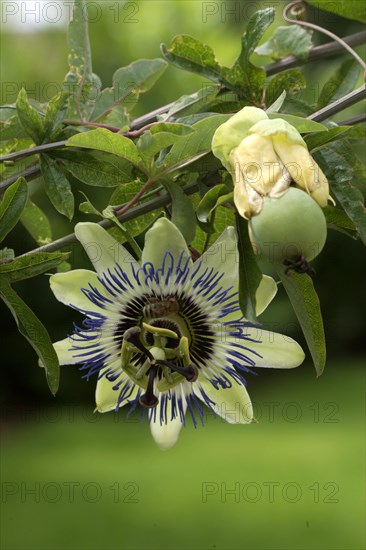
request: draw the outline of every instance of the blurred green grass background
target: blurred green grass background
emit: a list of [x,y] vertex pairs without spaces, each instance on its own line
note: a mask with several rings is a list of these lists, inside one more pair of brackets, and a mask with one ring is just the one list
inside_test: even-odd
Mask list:
[[256,383],[249,387],[259,421],[249,426],[234,426],[209,417],[206,427],[194,429],[189,421],[174,449],[166,452],[159,451],[152,442],[147,424],[136,418],[126,419],[124,413],[91,416],[91,410],[79,405],[25,414],[3,438],[1,463],[2,483],[1,548],[9,550],[115,550],[119,549],[154,550],[236,549],[263,550],[360,550],[364,549],[365,486],[364,482],[365,384],[364,364],[352,362],[329,366],[323,377],[317,381],[309,364],[292,371],[277,373],[276,383],[256,391]]

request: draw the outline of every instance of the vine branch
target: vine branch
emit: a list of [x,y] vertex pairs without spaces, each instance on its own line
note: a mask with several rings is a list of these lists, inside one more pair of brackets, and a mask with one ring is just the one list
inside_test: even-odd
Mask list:
[[[119,221],[123,223],[161,207],[168,205],[170,202],[170,197],[168,194],[154,198],[152,200],[131,208],[136,203],[146,190],[150,181],[148,180],[136,196],[122,207],[115,214]],[[355,103],[360,101],[366,97],[365,85],[349,94],[307,117],[308,119],[316,121],[321,121]],[[69,245],[78,242],[74,233],[73,233],[52,242],[28,252],[19,257],[40,252],[52,252]],[[182,189],[186,195],[194,194],[198,189],[200,183],[196,182],[183,187]],[[109,220],[103,220],[98,224],[107,229],[112,227],[114,223]],[[209,185],[213,185],[222,179],[217,175],[217,180],[213,179]]]
[[[322,121],[354,104],[359,102],[366,98],[366,91],[365,86],[361,86],[361,87],[332,103],[320,110],[307,117],[309,120]],[[16,175],[4,179],[0,184],[0,192],[3,191],[15,182],[21,176],[22,176],[29,180],[36,179],[40,174],[40,170],[39,165],[35,165]],[[38,146],[42,148],[47,146]],[[48,144],[52,146],[56,144]]]
[[0,162],[11,161],[15,161],[28,156],[32,155],[46,152],[63,147],[66,144],[67,140],[61,140],[63,141],[54,142],[40,145],[31,147],[23,150],[5,155],[0,158]]
[[[170,203],[171,199],[169,195],[166,194],[134,207],[122,214],[116,215],[119,221],[123,223],[142,215],[150,212],[158,208],[164,207]],[[42,252],[53,252],[70,245],[78,242],[74,233],[72,233],[48,244],[27,252],[17,257],[23,257]],[[197,191],[199,187],[199,183],[198,181],[182,187],[183,192],[187,195],[191,195]],[[107,230],[115,224],[109,220],[103,220],[97,223]],[[214,182],[221,181],[218,175],[218,180]]]
[[340,122],[339,123],[340,126],[349,126],[356,125],[361,123],[366,122],[366,114],[364,113]]
[[318,122],[326,119],[333,115],[362,100],[366,98],[366,91],[365,84],[357,89],[351,92],[345,96],[337,100],[312,114],[307,117],[309,120],[318,121]]
[[24,177],[28,182],[38,178],[41,174],[40,164],[35,165],[31,166],[20,172],[3,180],[0,184],[0,193],[5,190],[19,179],[19,177]]
[[[267,76],[271,76],[285,70],[328,57],[337,54],[343,50],[344,46],[334,41],[312,48],[307,59],[302,61],[294,56],[289,56],[275,63],[267,65],[265,69]],[[122,134],[128,137],[135,137],[142,131],[146,129],[156,122],[156,118],[161,115],[167,113],[174,103],[172,102],[135,119],[131,122],[129,131]],[[24,157],[41,152],[45,152],[65,146],[66,140],[62,141],[41,145],[0,157],[0,162],[11,160],[17,160]],[[340,39],[350,46],[355,46],[364,44],[366,37],[366,31],[362,31]],[[92,122],[82,123],[78,121],[65,120],[64,122],[68,124],[86,125],[90,126],[103,127],[115,132],[119,131],[119,128]],[[0,190],[4,189],[11,184],[3,185],[6,180],[0,184]]]

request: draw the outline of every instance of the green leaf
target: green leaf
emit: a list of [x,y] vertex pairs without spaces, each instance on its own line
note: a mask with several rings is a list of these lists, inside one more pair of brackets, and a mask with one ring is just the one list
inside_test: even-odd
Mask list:
[[37,243],[38,245],[42,246],[51,242],[52,240],[52,232],[49,220],[41,209],[29,199],[28,200],[20,218],[21,222],[29,233]]
[[269,113],[268,116],[271,119],[280,118],[286,121],[296,128],[300,133],[317,132],[323,131],[327,130],[326,126],[314,121],[292,115],[280,113]]
[[354,177],[354,172],[352,166],[348,163],[346,158],[332,149],[332,146],[326,146],[314,154],[314,158],[326,175],[331,186],[331,194],[334,194],[336,198],[355,225],[362,241],[366,246],[366,212],[362,194],[359,190],[352,185]]
[[[214,222],[214,232],[209,234],[201,229],[199,225],[196,226],[196,234],[194,239],[191,244],[192,247],[201,253],[209,246],[214,243],[224,230],[229,226],[233,226],[235,222],[234,210],[222,206],[218,206],[215,211]],[[190,196],[190,199],[194,208],[196,209],[201,199],[200,193],[197,193]]]
[[[284,91],[286,93],[284,98],[290,99],[297,96],[306,85],[306,82],[302,72],[296,69],[292,69],[283,72],[273,77],[270,81],[266,91],[266,103],[271,105],[272,109],[271,110],[267,109],[267,114],[274,112],[272,105],[281,95]],[[281,103],[278,110],[282,107]]]
[[157,173],[161,172],[166,172],[167,167],[176,169],[175,168],[183,164],[190,159],[196,159],[201,155],[211,151],[211,142],[214,133],[219,126],[230,118],[230,115],[214,115],[206,118],[192,125],[194,133],[187,136],[182,137],[178,142],[174,144],[170,151],[165,157],[162,165],[157,168]]
[[4,141],[16,138],[29,138],[28,134],[21,123],[19,118],[17,114],[4,121],[0,121],[0,137],[1,141]]
[[19,120],[25,131],[32,139],[37,145],[41,144],[43,140],[45,132],[44,126],[44,122],[40,114],[29,104],[26,91],[22,88],[19,94],[16,102],[17,112]]
[[54,253],[39,252],[20,257],[8,263],[0,265],[0,275],[6,275],[11,283],[22,280],[31,278],[55,268],[69,257],[69,253],[64,253],[56,252]]
[[74,197],[71,190],[71,185],[66,177],[59,167],[56,160],[46,154],[41,154],[40,159],[41,172],[45,183],[45,190],[51,202],[58,212],[66,216],[70,220],[72,219],[74,211]]
[[91,186],[106,187],[115,187],[123,183],[131,181],[131,164],[127,165],[125,170],[119,168],[115,165],[109,162],[102,161],[87,153],[82,152],[80,153],[74,152],[68,155],[63,154],[59,156],[61,165],[76,178],[86,184]]
[[348,126],[336,126],[338,127],[331,128],[325,131],[318,132],[305,136],[304,139],[310,152],[313,151],[325,145],[338,139],[341,139],[353,128]]
[[88,214],[96,215],[97,216],[103,218],[103,217],[102,213],[97,210],[88,198],[82,191],[81,194],[85,197],[86,201],[80,204],[79,207],[79,211]]
[[239,95],[244,99],[251,102],[261,102],[266,76],[265,70],[252,64],[250,58],[266,29],[273,23],[275,12],[274,8],[268,8],[255,12],[249,19],[246,30],[242,36],[241,45],[241,52],[233,67],[229,71],[226,75],[226,79],[231,82]]
[[69,69],[64,81],[63,88],[69,95],[69,107],[67,117],[88,120],[95,105],[95,101],[98,96],[101,85],[99,79],[92,71],[92,60],[88,29],[88,12],[86,0],[74,0],[73,7],[72,17],[68,27]]
[[354,59],[350,59],[343,62],[341,66],[324,85],[320,93],[317,106],[317,109],[321,109],[346,95],[354,89],[360,74],[361,68],[358,62]]
[[68,140],[66,144],[68,146],[92,149],[102,151],[125,158],[135,165],[138,165],[141,160],[135,145],[132,141],[124,136],[112,132],[103,128],[100,128],[75,135]]
[[164,58],[171,64],[183,70],[196,73],[217,83],[223,82],[222,71],[222,67],[216,60],[214,52],[211,47],[205,44],[191,36],[187,35],[178,35],[174,37],[169,50],[163,43],[161,46],[161,51]]
[[262,279],[262,274],[258,266],[249,236],[248,229],[248,222],[236,213],[236,227],[238,239],[239,261],[239,301],[241,309],[245,318],[252,322],[256,322],[256,291]]
[[168,181],[162,182],[171,197],[172,205],[171,203],[172,211],[171,221],[179,228],[188,245],[194,240],[196,228],[196,218],[194,209],[190,200],[185,194],[177,182]]
[[[177,121],[182,122],[181,117],[185,117],[193,115],[202,110],[202,109],[207,110],[207,106],[212,99],[216,98],[219,91],[219,86],[213,85],[205,85],[196,92],[192,94],[182,96],[172,104],[168,112],[164,116],[164,120],[170,120],[173,116]],[[219,101],[223,101],[221,97]]]
[[356,124],[352,126],[351,125],[347,138],[350,142],[351,139],[353,143],[356,144],[364,145],[364,144],[366,140],[366,126],[362,124]]
[[302,60],[306,60],[313,45],[312,42],[312,31],[309,31],[297,25],[293,25],[289,26],[281,26],[277,28],[275,32],[267,42],[258,47],[255,51],[258,55],[270,56],[274,59],[278,60],[289,55],[293,55]]
[[219,200],[220,198],[224,197],[224,200],[228,198],[229,195],[231,195],[229,188],[224,183],[216,185],[208,191],[201,200],[198,206],[197,211],[197,216],[198,220],[204,223],[208,221],[209,217],[216,207],[220,205]]
[[65,117],[65,113],[67,108],[68,93],[62,92],[50,100],[45,116],[44,123],[44,132],[45,132],[43,140],[44,143],[54,140],[59,132],[59,130]]
[[57,392],[59,384],[59,365],[57,356],[46,329],[37,317],[12,288],[9,283],[6,277],[2,276],[0,279],[0,295],[3,300],[11,312],[17,324],[19,332],[27,339],[36,352],[45,370],[48,385],[53,395]]
[[338,230],[342,230],[342,232],[346,233],[352,237],[356,231],[355,225],[344,211],[339,209],[332,206],[326,206],[323,210],[324,215],[325,215],[328,227]]
[[92,114],[92,119],[96,120],[107,114],[110,110],[117,106],[124,108],[126,112],[130,111],[137,103],[140,94],[148,91],[157,81],[162,75],[167,67],[167,63],[161,59],[142,59],[136,61],[125,67],[118,69],[113,76],[113,86],[109,88],[104,89],[96,100],[95,108]]
[[277,98],[266,110],[267,115],[274,113],[278,113],[280,110],[286,98],[286,91],[284,90]]
[[172,123],[162,123],[153,126],[140,137],[137,143],[137,147],[140,155],[147,169],[149,169],[150,162],[158,152],[172,145],[181,139],[182,136],[186,136],[193,133],[194,129],[187,125]]
[[282,110],[284,112],[295,116],[304,117],[308,117],[313,113],[315,109],[314,105],[309,104],[306,100],[301,99],[294,97],[285,100]]
[[325,367],[326,359],[326,347],[323,323],[319,300],[313,285],[312,279],[306,274],[293,273],[286,275],[282,267],[278,270],[278,274],[283,284],[300,324],[312,357],[317,376],[321,375]]
[[[124,226],[129,233],[134,237],[139,235],[148,229],[161,214],[161,210],[160,209],[152,211],[123,223]],[[116,188],[109,200],[109,205],[118,206],[125,204],[134,198],[136,194],[140,191],[142,185],[140,181],[135,181],[129,183],[123,184]],[[107,231],[120,242],[122,243],[126,240],[118,227],[114,227]],[[147,199],[143,197],[140,203],[144,203]]]
[[345,18],[350,19],[366,22],[365,6],[363,2],[359,0],[340,0],[329,2],[329,0],[308,0],[308,2],[317,8],[326,11],[335,13],[340,16]]
[[21,176],[18,180],[5,191],[2,201],[0,203],[0,242],[4,240],[5,236],[11,231],[18,221],[26,204],[28,195],[28,188],[26,180]]
[[261,38],[266,30],[274,21],[275,11],[273,7],[270,7],[265,9],[257,11],[250,18],[246,30],[242,36],[241,45],[241,52],[236,62],[245,71],[249,68],[253,67],[249,60]]

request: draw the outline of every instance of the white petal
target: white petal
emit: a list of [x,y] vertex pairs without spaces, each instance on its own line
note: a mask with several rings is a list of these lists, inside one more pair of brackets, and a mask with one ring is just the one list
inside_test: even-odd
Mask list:
[[197,382],[193,385],[195,395],[205,403],[204,398],[199,390],[201,386],[206,396],[215,404],[211,404],[212,409],[229,423],[234,424],[247,424],[251,422],[253,418],[253,410],[251,400],[245,387],[232,379],[232,386],[229,388],[223,388],[215,389],[211,382],[201,374]]
[[[75,357],[76,351],[70,348],[76,343],[70,338],[68,337],[60,341],[54,343],[53,346],[56,352],[60,365],[72,365],[81,363],[80,357]],[[86,341],[86,346],[88,343]]]
[[[276,283],[273,278],[263,274],[262,279],[256,292],[256,315],[259,316],[268,306],[276,295],[278,288]],[[228,314],[223,319],[226,323],[230,321],[237,321],[240,316],[242,315],[240,311],[236,311]],[[238,291],[238,276],[237,274],[233,290]]]
[[[237,247],[237,239],[234,227],[227,227],[221,235],[211,247],[203,254],[201,259],[203,266],[211,267],[224,274],[219,283],[225,290],[232,286],[234,291],[238,291],[238,263],[239,259]],[[258,288],[256,294],[256,314],[260,315],[266,308],[273,299],[277,292],[277,286],[275,282],[271,277],[264,275]]]
[[[183,424],[180,418],[179,413],[175,418],[171,420],[171,400],[167,398],[166,412],[163,416],[166,421],[160,424],[160,415],[161,413],[160,408],[162,404],[162,395],[160,394],[159,404],[156,408],[155,414],[151,416],[150,425],[151,433],[160,450],[167,450],[173,446],[177,441]],[[183,400],[182,405],[184,413],[185,413],[187,405]],[[153,419],[155,416],[155,422]]]
[[202,255],[201,259],[203,267],[213,268],[217,272],[223,273],[223,276],[220,280],[220,285],[223,289],[227,289],[233,285],[237,291],[238,269],[238,259],[237,240],[235,230],[233,227],[227,227],[224,231],[211,247]]
[[98,277],[96,273],[92,271],[83,269],[77,269],[71,271],[53,274],[50,278],[50,287],[58,301],[64,304],[75,308],[99,313],[103,312],[103,309],[94,304],[81,290],[83,288],[90,289],[89,283],[100,291],[103,296],[108,296],[107,292],[104,289],[103,285],[98,281]]
[[256,292],[256,315],[259,316],[268,306],[276,295],[278,288],[276,283],[273,278],[265,275],[263,275],[262,279]]
[[152,263],[155,269],[161,267],[165,257],[166,252],[170,252],[174,260],[175,267],[176,266],[183,251],[185,258],[190,258],[190,254],[185,240],[176,226],[166,218],[161,218],[154,223],[151,229],[148,230],[145,236],[145,244],[142,254],[141,263],[150,262]]
[[[117,379],[112,382],[105,376],[101,376],[98,380],[96,388],[96,407],[99,413],[103,413],[115,410],[118,404],[120,392],[124,384],[130,382],[130,390],[128,390],[124,399],[119,403],[119,407],[123,406],[127,403],[131,402],[136,398],[139,388],[139,387],[129,380],[128,376],[122,372]],[[110,364],[107,369],[110,370]],[[116,387],[116,389],[112,388]]]
[[104,229],[99,224],[88,222],[82,222],[75,225],[75,234],[78,240],[80,241],[94,266],[98,274],[100,274],[114,268],[116,263],[120,265],[129,277],[133,277],[131,264],[135,264],[135,268],[139,267],[137,262],[125,248],[121,245]]
[[294,340],[288,336],[264,330],[259,327],[248,329],[249,336],[261,342],[248,342],[244,344],[247,348],[251,349],[259,354],[259,356],[253,356],[257,367],[272,368],[294,368],[298,366],[303,362],[305,355],[300,345]]
[[[238,292],[238,260],[237,239],[235,229],[228,226],[212,246],[201,256],[202,268],[212,268],[223,275],[218,284],[225,290],[232,287],[234,292]],[[272,300],[277,292],[277,286],[275,282],[271,277],[264,275],[258,288],[256,294],[257,306],[256,311],[257,315],[261,314]],[[158,248],[158,241],[155,240],[156,234],[153,239],[147,239],[148,249],[154,244]],[[236,320],[239,314],[235,313],[225,318],[227,322],[231,317]],[[156,265],[160,265],[162,258],[156,259]],[[181,250],[182,243],[180,243],[179,250]],[[162,219],[161,221],[165,221],[169,223],[168,220]]]

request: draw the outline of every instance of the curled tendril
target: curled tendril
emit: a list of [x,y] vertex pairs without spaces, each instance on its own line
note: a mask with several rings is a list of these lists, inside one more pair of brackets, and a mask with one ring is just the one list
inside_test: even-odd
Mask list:
[[[354,51],[352,47],[339,37],[335,34],[328,30],[315,24],[307,22],[303,20],[305,15],[305,6],[303,0],[295,0],[286,6],[283,11],[283,17],[287,22],[312,29],[320,32],[327,35],[337,42],[355,58],[365,71],[366,69],[366,64],[360,56]],[[289,17],[289,13],[290,15],[295,18]]]

